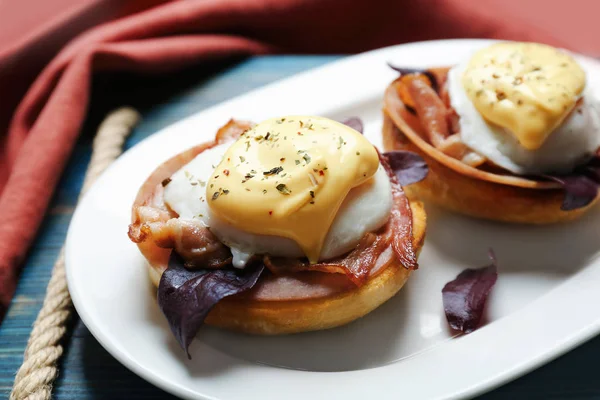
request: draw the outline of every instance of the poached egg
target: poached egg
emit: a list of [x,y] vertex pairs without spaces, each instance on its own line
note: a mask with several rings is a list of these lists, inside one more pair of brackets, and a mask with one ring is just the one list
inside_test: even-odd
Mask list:
[[387,222],[392,205],[391,186],[386,173],[380,164],[377,152],[364,136],[347,126],[327,118],[308,116],[289,116],[264,121],[244,133],[237,141],[218,145],[204,151],[174,174],[164,191],[164,202],[182,218],[199,221],[232,250],[234,267],[242,268],[252,256],[265,254],[282,257],[306,257],[313,263],[345,254],[356,246],[365,233],[375,231]]
[[590,158],[600,146],[600,103],[589,82],[583,69],[569,54],[546,45],[531,43],[508,42],[495,44],[475,52],[470,59],[450,69],[447,86],[451,104],[459,117],[461,140],[469,147],[497,165],[519,175],[550,173],[567,173]]

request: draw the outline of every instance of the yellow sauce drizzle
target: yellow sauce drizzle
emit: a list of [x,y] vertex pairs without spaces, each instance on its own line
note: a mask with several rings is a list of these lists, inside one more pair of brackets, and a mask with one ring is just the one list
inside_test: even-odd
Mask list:
[[573,108],[581,95],[586,83],[585,72],[570,55],[547,45],[531,43],[509,43],[495,44],[476,52],[467,65],[462,78],[463,87],[476,108],[485,119],[506,129],[513,134],[525,149],[534,150],[540,147],[555,128],[559,126]]
[[372,178],[379,165],[378,155],[372,144],[358,132],[340,123],[326,118],[310,116],[289,116],[265,121],[244,133],[227,151],[208,182],[206,195],[212,212],[218,217],[239,229],[250,233],[285,237],[296,241],[311,262],[317,262],[326,236],[340,206],[350,190]]

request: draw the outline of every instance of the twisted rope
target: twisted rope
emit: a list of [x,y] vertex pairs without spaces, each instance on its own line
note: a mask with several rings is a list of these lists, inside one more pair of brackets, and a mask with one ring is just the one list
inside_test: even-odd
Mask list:
[[[24,355],[24,360],[16,375],[10,398],[12,400],[45,400],[51,398],[52,385],[58,374],[57,363],[63,352],[63,348],[61,342],[67,330],[66,323],[70,316],[72,309],[72,302],[68,291],[65,272],[63,247],[53,269],[42,307],[33,326]],[[121,154],[123,144],[125,139],[139,120],[139,114],[131,108],[121,108],[108,115],[99,127],[93,143],[93,151],[90,163],[87,170],[80,197],[88,190],[99,175]]]

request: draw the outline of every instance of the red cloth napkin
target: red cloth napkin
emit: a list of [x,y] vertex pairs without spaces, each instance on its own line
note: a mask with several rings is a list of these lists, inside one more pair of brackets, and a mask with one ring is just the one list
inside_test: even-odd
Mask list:
[[[127,8],[115,8],[116,1],[61,0],[63,8],[46,10],[48,39],[49,47],[41,51],[39,34],[6,47],[0,39],[0,84],[3,88],[0,127],[6,126],[1,118],[18,103],[7,132],[0,132],[2,151],[0,159],[0,319],[14,291],[18,269],[42,219],[54,189],[75,142],[86,114],[92,73],[96,71],[124,70],[147,73],[166,73],[194,63],[233,55],[281,52],[354,52],[402,42],[449,37],[486,37],[541,41],[558,44],[553,38],[533,30],[518,29],[468,8],[468,3],[446,0],[214,0],[165,2],[160,0],[130,2]],[[35,79],[22,99],[23,92],[46,58],[52,55],[52,46],[66,40],[64,31],[75,33],[102,21],[108,21],[80,34],[60,51]],[[2,19],[18,17],[19,13],[5,11],[0,18],[0,27],[5,23]],[[11,1],[11,5],[23,11],[28,1]],[[36,50],[42,53],[42,62],[34,57]]]

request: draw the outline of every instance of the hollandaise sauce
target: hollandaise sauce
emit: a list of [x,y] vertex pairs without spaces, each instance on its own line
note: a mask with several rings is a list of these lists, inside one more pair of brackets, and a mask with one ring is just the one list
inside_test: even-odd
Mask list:
[[531,43],[514,43],[508,42],[495,44],[476,52],[469,62],[462,76],[462,83],[468,96],[478,111],[486,120],[502,127],[514,135],[521,145],[528,150],[539,149],[553,130],[558,127],[574,108],[584,89],[586,83],[585,72],[572,57],[566,53],[546,45]]
[[325,118],[309,116],[289,116],[265,121],[248,130],[230,147],[206,184],[206,196],[212,213],[238,229],[257,234],[285,237],[296,241],[311,262],[318,261],[325,238],[340,206],[350,190],[373,178],[379,166],[378,154],[372,144],[358,132],[338,122]]

